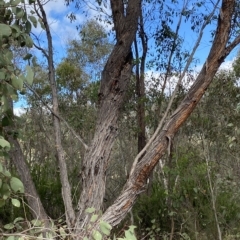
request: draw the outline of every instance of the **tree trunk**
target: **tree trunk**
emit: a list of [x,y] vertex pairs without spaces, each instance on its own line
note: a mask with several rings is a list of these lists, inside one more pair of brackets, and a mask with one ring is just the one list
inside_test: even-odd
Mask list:
[[206,62],[205,63],[194,84],[193,84],[185,98],[166,123],[161,131],[140,157],[141,158],[133,170],[122,192],[113,205],[109,207],[103,215],[102,220],[107,222],[114,226],[118,224],[126,215],[132,207],[138,195],[145,189],[146,181],[151,172],[165,152],[171,142],[172,139],[180,127],[186,120],[194,109],[209,86],[222,62],[230,52],[240,41],[240,36],[237,37],[231,44],[227,46],[229,39],[229,35],[231,27],[231,19],[234,11],[235,1],[233,0],[223,0],[218,19],[218,24],[213,44]]
[[16,168],[19,175],[20,179],[23,183],[25,191],[24,192],[28,205],[33,217],[42,221],[46,224],[48,223],[48,217],[44,209],[40,199],[36,190],[35,185],[33,181],[30,173],[29,168],[24,158],[23,151],[22,153],[21,147],[17,139],[15,139],[12,135],[8,135],[7,138],[11,145],[10,156],[10,157],[14,164]]
[[138,152],[139,152],[143,149],[146,144],[146,140],[145,121],[145,70],[145,63],[147,52],[147,37],[144,31],[144,27],[142,13],[140,16],[140,24],[139,35],[141,40],[142,48],[142,54],[141,58],[140,67],[139,66],[139,56],[137,39],[136,38],[134,42],[136,55],[137,62],[136,67],[136,85],[137,105],[137,116],[138,136]]
[[[55,78],[55,72],[53,60],[53,51],[52,38],[50,30],[45,11],[41,2],[37,0],[38,5],[41,13],[41,16],[37,10],[36,12],[42,20],[46,30],[47,39],[48,43],[48,53],[43,52],[46,57],[48,62],[49,76],[49,81],[51,86],[52,94],[52,98],[53,112],[56,114],[53,114],[53,120],[55,135],[55,142],[58,161],[59,165],[60,173],[60,177],[62,188],[62,195],[65,208],[66,220],[69,230],[74,225],[75,221],[75,213],[73,209],[72,203],[71,192],[71,188],[69,183],[68,176],[67,168],[65,160],[65,154],[64,150],[62,146],[61,137],[61,129],[59,116],[57,89]],[[35,9],[36,11],[36,6]]]
[[77,219],[76,228],[79,237],[81,237],[81,229],[88,224],[89,218],[85,211],[88,207],[93,207],[98,211],[101,207],[105,191],[106,172],[111,151],[118,129],[117,122],[119,113],[130,78],[132,69],[132,57],[131,46],[135,37],[140,9],[141,0],[129,0],[125,10],[122,0],[111,0],[111,4],[114,24],[116,33],[117,41],[102,73],[101,83],[99,97],[99,109],[95,134],[91,144],[85,155],[83,165],[81,176],[82,176],[82,191],[79,203],[80,211]]

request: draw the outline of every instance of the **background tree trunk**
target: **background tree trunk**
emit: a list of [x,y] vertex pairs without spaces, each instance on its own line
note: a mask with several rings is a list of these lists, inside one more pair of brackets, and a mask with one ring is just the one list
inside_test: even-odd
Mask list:
[[[55,72],[53,58],[53,51],[52,38],[50,30],[45,11],[42,4],[40,0],[37,0],[38,5],[41,13],[41,15],[36,11],[42,20],[46,30],[47,39],[48,43],[48,53],[42,51],[47,59],[48,63],[49,75],[49,80],[52,92],[52,98],[53,112],[56,114],[53,114],[53,120],[55,135],[55,139],[56,149],[59,166],[60,172],[60,176],[62,188],[62,195],[65,208],[66,220],[69,228],[71,229],[75,222],[75,213],[72,206],[71,187],[68,178],[68,173],[66,164],[65,159],[65,154],[64,150],[62,146],[61,137],[61,128],[60,119],[56,116],[59,116],[58,96],[56,83],[55,76]],[[36,8],[35,6],[35,10],[37,10]]]

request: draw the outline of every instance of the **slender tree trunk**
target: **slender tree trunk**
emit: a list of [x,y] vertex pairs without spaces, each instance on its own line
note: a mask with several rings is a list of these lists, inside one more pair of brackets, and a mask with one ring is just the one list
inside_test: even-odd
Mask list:
[[82,191],[79,203],[80,211],[77,219],[76,228],[79,239],[82,237],[81,229],[89,223],[89,217],[85,212],[86,208],[93,207],[98,211],[101,207],[105,191],[106,172],[112,147],[118,130],[117,122],[119,115],[119,111],[122,105],[125,93],[130,79],[132,68],[132,57],[131,46],[134,40],[136,34],[138,19],[140,11],[141,0],[129,0],[125,10],[123,0],[111,0],[111,3],[114,25],[116,33],[117,41],[102,73],[101,83],[99,97],[99,109],[95,134],[91,144],[85,155],[83,165],[81,176],[82,176]]
[[131,209],[138,195],[145,189],[146,181],[151,172],[167,149],[172,139],[180,127],[184,123],[196,106],[212,81],[219,67],[229,53],[240,41],[240,35],[229,45],[227,45],[229,40],[229,35],[231,27],[231,22],[235,4],[235,0],[223,0],[218,19],[218,24],[213,44],[206,62],[205,63],[195,82],[190,89],[185,98],[166,123],[161,131],[153,140],[151,144],[147,144],[148,148],[144,149],[145,150],[141,156],[139,156],[137,160],[141,159],[133,170],[119,197],[115,200],[114,204],[107,209],[102,218],[102,220],[108,222],[114,226],[121,222],[121,221]]
[[10,151],[10,157],[14,164],[16,168],[19,175],[20,179],[23,183],[25,191],[24,193],[31,212],[33,217],[42,221],[46,223],[48,222],[48,217],[44,209],[38,194],[36,190],[35,185],[33,181],[30,173],[29,168],[24,158],[24,156],[20,145],[17,139],[15,139],[12,135],[8,135],[7,139],[10,143],[12,147]]
[[68,176],[67,168],[65,160],[65,154],[64,150],[62,146],[61,137],[61,128],[59,116],[58,98],[57,93],[57,89],[55,77],[55,72],[53,60],[53,53],[52,38],[50,30],[45,11],[42,4],[40,0],[37,0],[38,5],[41,13],[41,16],[37,10],[39,16],[42,20],[46,30],[47,39],[48,43],[48,53],[44,55],[47,57],[49,73],[49,79],[51,87],[52,93],[52,98],[53,112],[56,114],[53,114],[53,120],[55,135],[55,140],[57,156],[59,165],[60,173],[60,178],[62,186],[62,195],[64,203],[65,209],[66,219],[69,229],[74,225],[75,221],[75,213],[73,209],[72,203],[71,192],[71,188],[69,183]]
[[147,52],[147,37],[144,31],[143,20],[142,14],[140,14],[140,26],[139,33],[141,41],[142,49],[142,54],[139,68],[139,55],[137,39],[135,38],[134,44],[135,48],[137,62],[136,67],[136,85],[137,105],[137,115],[138,135],[138,152],[139,152],[143,149],[146,144],[145,117],[145,80],[145,64]]

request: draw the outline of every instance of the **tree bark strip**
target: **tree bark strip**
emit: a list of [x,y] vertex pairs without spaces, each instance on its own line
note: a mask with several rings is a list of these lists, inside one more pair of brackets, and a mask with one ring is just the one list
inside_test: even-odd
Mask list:
[[88,222],[89,218],[84,211],[89,207],[93,207],[97,210],[100,210],[105,192],[105,182],[106,172],[111,151],[118,129],[117,122],[119,113],[130,78],[132,69],[132,59],[131,46],[134,40],[136,34],[138,19],[140,12],[141,4],[141,0],[129,0],[125,12],[122,0],[112,0],[111,3],[113,18],[117,41],[102,73],[102,77],[99,96],[99,109],[96,129],[94,137],[90,146],[85,155],[81,174],[82,178],[82,191],[79,203],[80,210],[75,227],[79,237],[82,237],[81,230]]
[[137,197],[144,189],[146,185],[146,181],[151,172],[165,152],[172,139],[182,124],[184,123],[196,106],[212,81],[219,67],[229,53],[240,41],[239,37],[235,39],[231,45],[227,46],[229,39],[229,35],[231,27],[231,18],[234,12],[235,0],[223,0],[218,19],[218,24],[213,44],[206,62],[205,63],[195,82],[192,86],[185,98],[180,105],[172,115],[165,125],[162,130],[152,143],[150,147],[146,151],[142,158],[130,176],[122,192],[111,207],[107,209],[102,218],[102,220],[108,222],[114,226],[121,222],[121,221],[132,207]]

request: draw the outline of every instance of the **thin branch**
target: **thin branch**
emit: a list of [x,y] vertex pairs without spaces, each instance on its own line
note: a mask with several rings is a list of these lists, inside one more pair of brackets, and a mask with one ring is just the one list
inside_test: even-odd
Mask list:
[[47,57],[49,57],[47,53],[43,48],[39,46],[34,43],[33,42],[34,47],[41,51],[42,51],[42,52],[47,59],[49,58]]
[[160,122],[157,128],[152,136],[146,145],[136,157],[134,161],[130,172],[130,176],[134,171],[138,162],[145,153],[149,147],[155,139],[158,134],[162,128],[165,121],[167,117],[173,103],[175,97],[177,93],[179,85],[180,85],[192,61],[194,55],[199,45],[202,38],[203,32],[205,28],[208,24],[214,13],[220,1],[221,0],[218,0],[214,7],[212,11],[204,22],[200,30],[200,32],[198,38],[192,51],[189,57],[185,67],[182,74],[180,76],[173,93],[169,102],[166,110],[163,117]]
[[67,122],[64,118],[57,114],[49,107],[47,103],[45,103],[36,91],[30,86],[26,83],[25,84],[25,85],[30,91],[34,93],[37,97],[51,113],[62,121],[66,126],[79,141],[81,142],[85,149],[86,150],[88,149],[88,145],[87,144],[86,145],[84,141],[76,132]]
[[209,152],[208,144],[205,142],[204,135],[202,138],[203,146],[203,150],[205,157],[205,159],[207,167],[207,174],[209,185],[211,197],[213,211],[214,213],[215,221],[217,229],[218,235],[219,240],[222,240],[222,235],[221,231],[217,214],[216,201],[216,195],[215,197],[213,186],[212,186],[211,171],[209,164],[210,159]]

